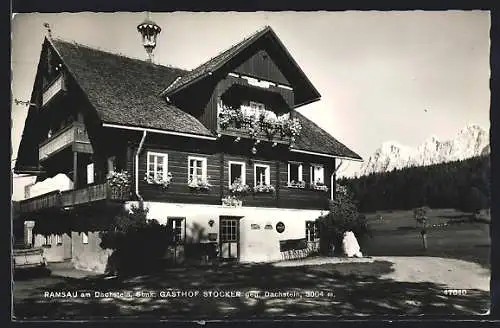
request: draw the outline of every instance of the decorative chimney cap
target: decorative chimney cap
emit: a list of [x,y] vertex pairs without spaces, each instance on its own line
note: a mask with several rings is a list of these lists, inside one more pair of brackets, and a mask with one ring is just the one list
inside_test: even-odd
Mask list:
[[155,22],[148,18],[147,17],[144,21],[137,26],[137,30],[140,32],[144,29],[151,29],[157,31],[157,33],[161,32],[161,28]]

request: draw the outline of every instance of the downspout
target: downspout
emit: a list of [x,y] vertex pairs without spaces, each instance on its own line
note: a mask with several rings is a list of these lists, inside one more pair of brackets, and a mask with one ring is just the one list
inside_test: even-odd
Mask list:
[[143,130],[143,135],[139,144],[137,151],[135,155],[135,193],[138,199],[141,207],[143,206],[143,197],[140,195],[139,190],[139,155],[141,151],[147,134],[147,130]]

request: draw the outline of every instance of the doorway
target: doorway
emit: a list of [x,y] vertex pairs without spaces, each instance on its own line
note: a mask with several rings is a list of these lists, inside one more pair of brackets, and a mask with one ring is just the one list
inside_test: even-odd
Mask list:
[[220,216],[219,233],[220,237],[219,252],[220,260],[230,262],[234,261],[235,262],[239,261],[240,253],[240,221],[241,217],[227,216]]

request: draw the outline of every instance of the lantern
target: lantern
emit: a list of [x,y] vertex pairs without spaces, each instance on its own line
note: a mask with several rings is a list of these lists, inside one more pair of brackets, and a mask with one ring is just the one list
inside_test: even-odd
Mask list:
[[148,54],[149,60],[151,63],[153,60],[153,51],[156,47],[157,37],[161,31],[161,28],[154,22],[150,19],[148,13],[148,17],[140,24],[137,27],[138,32],[142,35],[143,46]]

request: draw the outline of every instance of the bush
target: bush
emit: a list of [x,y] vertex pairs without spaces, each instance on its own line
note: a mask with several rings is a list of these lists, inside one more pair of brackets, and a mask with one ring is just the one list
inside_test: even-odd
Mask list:
[[352,231],[356,237],[360,246],[368,235],[371,237],[371,232],[366,217],[358,212],[357,206],[350,192],[343,186],[337,185],[335,199],[331,201],[329,205],[330,209],[328,214],[317,219],[319,229],[320,245],[319,250],[322,255],[330,255],[331,246],[334,246],[334,254],[340,255],[343,251],[342,246],[343,236],[346,231]]
[[460,199],[459,210],[464,212],[473,214],[473,218],[476,218],[480,211],[488,206],[488,201],[486,196],[476,187],[472,186],[473,187],[462,189],[460,193]]
[[114,250],[108,260],[108,273],[124,275],[150,272],[161,267],[165,255],[168,247],[173,244],[173,233],[171,229],[155,220],[147,220],[148,209],[132,206],[131,211],[124,210],[115,217],[107,231],[101,233],[101,248]]

